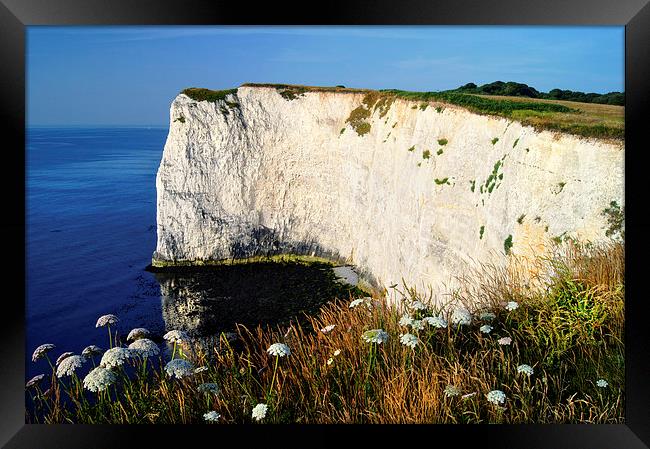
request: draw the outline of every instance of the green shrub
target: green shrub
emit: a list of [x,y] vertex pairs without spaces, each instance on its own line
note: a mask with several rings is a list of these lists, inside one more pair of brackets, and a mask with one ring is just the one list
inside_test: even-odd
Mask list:
[[438,139],[438,144],[442,146],[446,145],[448,142],[448,140],[444,138],[440,139]]
[[506,255],[509,255],[512,247],[513,245],[512,239],[512,235],[509,235],[504,241],[504,250]]
[[429,150],[427,149],[428,150],[424,150],[422,155],[423,157],[423,159],[429,159],[431,154]]
[[499,138],[496,137],[491,140],[492,145],[494,145],[498,142]]

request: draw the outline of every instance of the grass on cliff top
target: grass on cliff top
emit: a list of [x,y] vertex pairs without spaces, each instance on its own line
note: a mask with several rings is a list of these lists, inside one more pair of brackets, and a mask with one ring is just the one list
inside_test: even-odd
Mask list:
[[[624,248],[621,242],[597,248],[571,245],[551,258],[538,260],[542,272],[551,274],[532,279],[522,271],[483,265],[461,280],[461,287],[453,292],[454,299],[470,305],[471,321],[462,325],[467,313],[445,315],[430,297],[409,289],[390,291],[397,304],[390,307],[382,297],[359,301],[339,300],[327,305],[301,323],[275,327],[238,328],[235,337],[224,335],[211,347],[195,347],[189,339],[173,347],[171,366],[168,355],[151,357],[147,364],[142,356],[133,356],[89,384],[106,388],[97,393],[85,389],[85,377],[102,356],[96,356],[69,376],[56,377],[45,359],[35,361],[48,375],[26,389],[26,395],[35,412],[27,411],[26,422],[65,423],[207,423],[319,423],[624,423]],[[272,355],[266,350],[278,342],[288,346],[289,355]],[[108,330],[124,335],[129,331],[119,323]],[[264,413],[253,413],[257,404],[267,405]]]
[[238,89],[216,90],[212,90],[204,88],[186,88],[180,93],[184,94],[194,100],[199,101],[206,101],[215,102],[219,100],[225,101],[226,96],[230,94],[236,94]]

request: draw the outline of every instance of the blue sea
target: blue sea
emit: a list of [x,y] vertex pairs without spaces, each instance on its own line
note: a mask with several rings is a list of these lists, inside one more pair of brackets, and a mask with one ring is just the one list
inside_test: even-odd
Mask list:
[[125,332],[134,327],[145,327],[157,333],[163,332],[160,286],[152,274],[146,271],[156,244],[156,200],[155,179],[167,133],[167,128],[32,128],[27,130],[26,154],[26,365],[28,378],[43,371],[31,363],[31,353],[39,344],[52,343],[58,347],[52,353],[55,358],[64,351],[79,353],[86,345],[95,344],[105,348],[107,344],[106,328],[94,328],[99,315],[111,313],[120,317],[119,329]]

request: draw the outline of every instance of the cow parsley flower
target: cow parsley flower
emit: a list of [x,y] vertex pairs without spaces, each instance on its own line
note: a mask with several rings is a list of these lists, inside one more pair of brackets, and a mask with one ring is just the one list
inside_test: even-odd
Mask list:
[[150,333],[147,329],[143,328],[135,328],[130,331],[127,337],[127,341],[130,341],[149,337]]
[[174,359],[166,364],[165,368],[164,368],[168,376],[173,377],[180,379],[184,377],[192,375],[194,369],[191,363],[186,360],[182,359]]
[[252,418],[256,419],[258,421],[262,420],[266,415],[268,407],[266,404],[260,403],[259,402],[252,410]]
[[603,379],[599,379],[598,381],[597,379],[596,385],[601,388],[606,388],[608,386],[608,382]]
[[46,353],[50,351],[55,348],[55,344],[43,344],[36,348],[32,356],[32,361],[35,362],[39,359],[45,357]]
[[90,391],[95,392],[103,391],[115,382],[117,378],[115,374],[109,370],[105,368],[101,367],[96,367],[88,373],[88,375],[84,378],[83,383],[84,387]]
[[413,348],[415,348],[419,342],[420,341],[418,337],[412,334],[408,333],[400,335],[400,342],[404,345]]
[[504,392],[499,390],[494,390],[487,393],[487,400],[492,403],[497,405],[502,404],[505,402],[506,396]]
[[452,397],[457,396],[459,395],[461,391],[458,387],[448,384],[445,388],[444,390],[444,394],[448,397]]
[[405,314],[400,318],[399,323],[400,326],[406,326],[404,327],[410,326],[413,320],[413,318],[407,314]]
[[194,371],[195,374],[199,374],[200,373],[208,370],[208,367],[206,366],[203,366],[196,368]]
[[530,366],[526,364],[522,364],[517,367],[517,372],[519,373],[523,373],[529,376],[531,376],[534,372],[533,368]]
[[418,300],[414,300],[410,305],[411,309],[415,310],[416,311],[422,310],[426,310],[427,306],[422,302]]
[[333,324],[331,324],[324,327],[325,328],[320,329],[321,332],[325,334],[330,332],[337,326]]
[[56,366],[58,366],[62,361],[68,357],[72,356],[75,353],[71,352],[64,352],[58,357],[55,363]]
[[490,312],[482,312],[479,316],[480,320],[487,321],[491,321],[495,319],[496,317],[496,315],[494,313]]
[[420,330],[424,329],[425,325],[425,323],[421,320],[412,320],[411,325],[412,329],[416,330]]
[[489,334],[493,329],[493,327],[489,325],[482,325],[479,329],[482,333]]
[[454,309],[452,314],[451,319],[452,324],[457,325],[467,325],[471,324],[471,320],[472,320],[470,312],[466,309],[462,307],[458,307]]
[[160,353],[160,349],[158,345],[153,341],[149,339],[145,338],[139,338],[129,345],[128,348],[141,357],[145,358],[158,355]]
[[334,359],[330,357],[329,359],[328,357],[327,364],[327,365],[331,365],[334,361]]
[[60,378],[67,376],[71,376],[76,370],[76,369],[81,367],[85,361],[84,357],[77,355],[72,355],[62,360],[58,366],[56,372],[56,376]]
[[380,344],[388,340],[388,333],[381,329],[373,329],[364,332],[361,337],[365,342],[372,343],[376,343]]
[[38,384],[39,383],[40,383],[45,376],[44,374],[40,374],[35,376],[26,383],[26,388],[28,388]]
[[507,311],[512,311],[518,308],[518,303],[514,301],[511,301],[507,303],[505,307]]
[[102,350],[101,348],[95,345],[90,345],[85,348],[82,352],[82,356],[89,358],[95,355],[101,354]]
[[105,368],[110,369],[123,365],[125,361],[133,356],[133,353],[131,349],[120,347],[115,347],[106,351],[102,357],[100,364],[100,366]]
[[267,350],[267,352],[271,355],[282,357],[290,355],[291,352],[288,346],[284,344],[280,343],[273,343]]
[[218,394],[220,390],[217,384],[215,383],[201,383],[197,388],[199,392],[205,393]]
[[338,356],[341,352],[341,350],[340,349],[336,349],[333,354],[334,356]]
[[102,316],[98,318],[96,325],[96,328],[101,327],[109,326],[117,323],[119,320],[116,316],[111,314],[107,314]]
[[512,341],[511,337],[503,337],[499,339],[498,342],[501,345],[510,345]]
[[207,413],[206,413],[203,415],[204,419],[205,420],[209,422],[215,422],[222,416],[215,411],[211,411]]
[[423,322],[434,327],[439,328],[446,328],[447,326],[447,321],[440,315],[436,316],[428,316],[422,319]]
[[189,337],[187,333],[183,331],[179,330],[172,330],[168,332],[162,337],[167,341],[168,341],[172,343],[180,343],[187,342],[189,341]]

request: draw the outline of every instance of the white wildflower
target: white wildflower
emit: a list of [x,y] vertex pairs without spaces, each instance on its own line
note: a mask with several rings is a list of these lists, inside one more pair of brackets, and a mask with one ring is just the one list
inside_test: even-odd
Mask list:
[[282,357],[290,355],[291,352],[288,346],[284,344],[280,343],[273,343],[267,350],[267,352],[271,355]]
[[116,377],[114,373],[109,370],[102,367],[96,367],[88,373],[88,375],[84,378],[83,383],[84,387],[90,391],[95,392],[103,391],[116,381]]
[[330,357],[329,359],[328,357],[327,364],[327,365],[331,365],[333,363],[334,359]]
[[55,348],[55,345],[51,344],[43,344],[36,348],[32,356],[32,361],[35,362],[46,355],[46,353]]
[[330,325],[328,325],[321,329],[320,330],[321,332],[326,334],[330,332],[337,326],[333,324]]
[[504,392],[499,390],[494,390],[487,393],[487,400],[492,403],[498,405],[498,404],[502,404],[505,402],[506,396]]
[[415,348],[419,342],[420,341],[418,337],[412,334],[408,333],[400,335],[400,342],[404,345],[413,348]]
[[118,322],[119,321],[117,317],[116,316],[111,314],[107,314],[102,316],[98,318],[96,325],[96,328],[100,327],[104,327],[108,325],[112,325]]
[[115,347],[106,351],[102,357],[100,364],[100,366],[105,368],[110,369],[123,365],[125,361],[133,356],[131,349],[120,347]]
[[340,349],[336,349],[333,354],[334,356],[338,356],[341,352],[341,350]]
[[63,359],[58,366],[56,372],[56,376],[60,378],[67,376],[71,376],[76,370],[76,369],[81,367],[85,361],[84,357],[77,355],[72,355]]
[[135,328],[130,331],[127,337],[127,341],[130,341],[139,339],[144,338],[148,338],[150,335],[150,331],[144,328]]
[[434,327],[439,328],[446,328],[447,326],[447,321],[440,315],[436,316],[429,316],[422,319],[423,322]]
[[402,326],[410,326],[413,320],[413,318],[407,314],[405,314],[400,318],[399,323],[399,325]]
[[215,383],[201,383],[197,388],[199,392],[215,394],[218,394],[220,390],[217,384]]
[[266,415],[268,407],[266,404],[260,403],[259,402],[252,410],[252,418],[256,419],[258,421],[262,420]]
[[360,305],[365,303],[368,305],[370,305],[370,301],[369,303],[370,298],[366,297],[362,298],[358,298],[354,300],[349,304],[349,308],[355,308]]
[[194,369],[191,363],[186,360],[182,359],[174,359],[166,364],[165,368],[164,368],[168,376],[173,377],[180,379],[184,377],[192,375]]
[[496,315],[494,313],[490,312],[482,312],[479,316],[480,320],[487,321],[491,321],[495,319],[496,317]]
[[82,352],[82,355],[87,358],[89,358],[95,355],[101,354],[102,350],[101,348],[95,345],[89,345],[91,346],[87,346]]
[[514,301],[511,301],[507,303],[505,307],[507,311],[512,311],[518,308],[518,303]]
[[458,307],[454,309],[452,314],[451,319],[452,324],[457,325],[469,325],[472,319],[470,312],[466,309],[462,307]]
[[55,363],[56,366],[58,366],[62,361],[68,357],[72,356],[75,353],[71,352],[64,352],[58,357]]
[[39,383],[40,383],[45,376],[44,374],[40,374],[35,376],[26,383],[26,388],[28,388],[38,384]]
[[425,310],[427,307],[424,303],[418,300],[414,300],[410,305],[411,308],[416,311],[423,310]]
[[388,333],[381,329],[373,329],[364,332],[361,337],[365,342],[372,343],[376,343],[380,344],[388,340]]
[[203,366],[196,368],[194,371],[195,374],[197,374],[208,370],[208,367],[206,366]]
[[451,397],[458,396],[461,392],[459,388],[455,386],[451,385],[447,385],[444,390],[444,394],[448,397]]
[[149,339],[145,338],[139,338],[129,345],[128,348],[141,357],[145,358],[158,355],[160,353],[160,349],[158,345],[153,341]]
[[412,329],[416,330],[420,330],[424,329],[425,323],[421,320],[412,320],[411,325]]
[[530,366],[526,364],[522,364],[517,367],[517,372],[519,373],[523,373],[529,376],[531,376],[534,372],[533,368]]
[[172,343],[181,343],[188,342],[189,338],[188,334],[183,331],[179,330],[172,330],[168,332],[163,336],[163,339]]
[[499,339],[498,342],[501,345],[510,345],[512,341],[511,337],[503,337]]
[[493,329],[493,327],[489,325],[482,325],[479,329],[482,333],[489,334]]
[[215,422],[222,416],[215,411],[211,411],[207,413],[206,413],[203,415],[204,419],[205,420],[209,422]]
[[599,379],[598,381],[597,379],[596,385],[601,388],[606,388],[608,386],[608,382],[603,379]]

